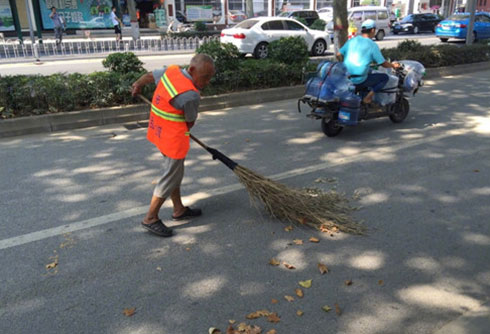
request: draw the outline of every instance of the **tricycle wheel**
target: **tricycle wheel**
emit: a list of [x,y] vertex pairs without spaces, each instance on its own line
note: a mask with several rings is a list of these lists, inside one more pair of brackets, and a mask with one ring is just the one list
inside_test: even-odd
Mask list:
[[322,126],[322,130],[326,136],[330,137],[334,137],[336,136],[342,131],[343,127],[339,125],[337,121],[332,119],[328,119],[324,118],[321,125]]
[[409,103],[407,99],[405,98],[401,98],[398,102],[393,105],[392,108],[393,113],[389,116],[390,120],[394,123],[400,123],[404,121],[404,120],[407,116],[409,112]]

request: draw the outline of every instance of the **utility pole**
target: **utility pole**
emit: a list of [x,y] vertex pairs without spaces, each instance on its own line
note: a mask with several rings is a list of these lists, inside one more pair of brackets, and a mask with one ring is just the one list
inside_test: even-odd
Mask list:
[[470,45],[473,44],[474,40],[474,35],[473,31],[475,19],[476,1],[478,0],[467,0],[467,10],[470,14],[469,22],[467,28],[466,41],[466,45]]
[[31,3],[30,0],[26,0],[26,7],[28,22],[30,32],[30,36],[32,44],[32,49],[33,55],[36,60],[36,62],[39,62],[39,55],[35,38],[34,33],[33,24],[31,15],[32,11]]
[[409,0],[408,9],[408,13],[406,14],[413,14],[414,10],[414,0]]
[[339,49],[347,42],[348,36],[348,31],[347,8],[347,1],[343,0],[334,0],[333,5],[333,13],[334,35],[334,47],[335,57],[337,54]]

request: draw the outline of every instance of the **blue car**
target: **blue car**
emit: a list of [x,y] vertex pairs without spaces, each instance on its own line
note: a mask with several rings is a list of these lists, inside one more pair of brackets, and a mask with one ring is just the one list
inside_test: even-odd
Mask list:
[[[447,42],[449,38],[466,39],[467,29],[469,23],[470,13],[457,13],[459,14],[454,14],[447,19],[440,22],[435,29],[436,36],[443,42]],[[473,31],[473,40],[490,38],[490,14],[485,12],[480,12],[475,14],[475,21]]]

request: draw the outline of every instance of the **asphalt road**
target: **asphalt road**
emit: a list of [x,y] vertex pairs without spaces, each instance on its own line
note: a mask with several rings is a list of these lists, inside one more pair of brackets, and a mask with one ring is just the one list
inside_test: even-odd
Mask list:
[[[284,224],[251,207],[246,191],[238,184],[234,174],[193,143],[187,162],[182,191],[187,205],[200,206],[205,215],[190,222],[171,223],[177,235],[167,240],[148,234],[139,225],[150,199],[154,181],[160,172],[160,154],[145,140],[145,129],[128,130],[121,125],[4,139],[0,143],[0,297],[0,333],[105,333],[186,334],[207,333],[209,327],[225,328],[230,320],[259,325],[265,332],[322,334],[327,333],[431,333],[466,312],[477,309],[490,296],[490,145],[489,71],[430,81],[411,102],[411,111],[405,123],[393,124],[386,118],[361,123],[358,127],[347,129],[334,139],[322,135],[319,122],[307,119],[296,111],[296,101],[291,100],[202,113],[192,133],[245,166],[292,187],[315,187],[344,193],[359,210],[353,215],[370,229],[368,236],[331,235],[300,228],[287,232]],[[281,319],[276,325],[263,319],[247,320],[245,315],[262,309],[277,312]],[[299,281],[314,280],[301,299],[294,294]],[[271,257],[295,265],[294,270],[268,265]],[[322,276],[316,267],[319,262],[326,264],[331,272]],[[160,217],[168,218],[172,210],[165,206]],[[135,308],[134,316],[124,316],[123,310]],[[342,315],[335,314],[335,303],[342,309]],[[294,239],[304,240],[303,246],[292,243]],[[320,239],[319,243],[307,242],[313,236]],[[296,297],[292,303],[285,300],[285,295]],[[333,309],[328,313],[321,309],[326,305]]]
[[[89,74],[88,73],[105,70],[102,64],[103,58],[94,58],[88,57],[83,59],[62,59],[54,60],[46,58],[42,60],[42,64],[37,64],[32,62],[4,63],[0,63],[0,75],[33,74],[38,74],[47,75],[60,72],[72,73],[76,72]],[[150,56],[138,56],[144,63],[145,68],[150,71],[163,66],[172,64],[183,65],[188,64],[192,56],[191,52],[183,54],[165,54]],[[406,35],[389,35],[382,41],[378,43],[381,48],[386,48],[395,47],[401,41],[407,39],[414,39],[426,45],[440,43],[439,39],[435,38],[433,34],[426,34],[412,35],[408,34]],[[330,53],[333,49],[333,46],[330,46]]]

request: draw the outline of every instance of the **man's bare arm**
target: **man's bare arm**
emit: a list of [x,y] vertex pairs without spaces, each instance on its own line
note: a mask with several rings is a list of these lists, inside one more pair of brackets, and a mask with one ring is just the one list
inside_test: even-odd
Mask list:
[[141,89],[146,85],[151,83],[154,82],[154,78],[152,72],[148,72],[140,77],[139,79],[132,84],[132,96],[136,96],[141,93]]

